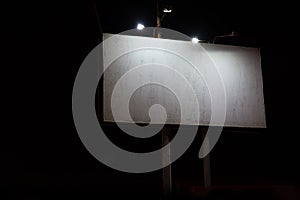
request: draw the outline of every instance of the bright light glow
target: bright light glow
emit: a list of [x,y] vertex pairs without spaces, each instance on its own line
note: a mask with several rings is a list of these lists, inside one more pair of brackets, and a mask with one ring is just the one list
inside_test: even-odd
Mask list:
[[199,39],[195,37],[193,38],[192,39],[192,43],[194,43],[195,44],[199,42]]
[[138,24],[137,27],[138,30],[143,30],[144,29],[144,25],[142,24]]
[[169,11],[167,8],[164,8],[163,12],[167,13],[171,13],[172,12],[171,8]]

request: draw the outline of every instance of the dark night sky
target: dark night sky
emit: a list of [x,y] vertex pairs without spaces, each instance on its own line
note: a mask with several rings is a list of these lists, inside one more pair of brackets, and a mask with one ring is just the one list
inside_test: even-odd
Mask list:
[[[0,180],[4,187],[18,193],[7,192],[3,194],[13,197],[16,195],[32,197],[67,195],[82,196],[113,192],[117,196],[118,192],[133,193],[138,190],[154,196],[161,192],[161,171],[145,174],[128,174],[109,169],[94,159],[85,149],[77,135],[73,122],[71,104],[73,82],[80,65],[89,52],[100,42],[101,34],[94,9],[97,8],[103,32],[116,33],[135,28],[137,23],[141,22],[148,26],[156,26],[156,6],[154,1],[124,1],[120,2],[112,1],[72,1],[68,3],[47,3],[43,1],[37,3],[17,3],[7,6],[3,31],[6,37],[3,47],[11,80],[17,80],[8,90],[8,94],[12,97],[13,111],[6,115],[15,123],[7,123],[9,128],[5,135],[4,155],[1,159],[1,167]],[[257,47],[261,48],[266,114],[268,128],[250,133],[244,133],[239,129],[234,132],[229,130],[225,131],[211,155],[212,181],[214,185],[282,185],[299,186],[300,180],[298,114],[299,102],[296,98],[299,88],[297,71],[299,54],[298,13],[295,6],[287,3],[283,4],[273,2],[263,6],[263,1],[227,1],[222,3],[197,1],[177,0],[172,2],[174,11],[165,17],[162,23],[163,27],[173,29],[191,36],[197,35],[199,39],[212,40],[215,35],[227,34],[233,31],[240,32],[240,37],[220,40],[220,43],[226,44]],[[191,148],[173,166],[174,181],[199,186],[203,185],[202,176],[202,161],[196,158],[201,142],[194,142]],[[119,137],[116,129],[109,127],[107,131],[115,137]]]

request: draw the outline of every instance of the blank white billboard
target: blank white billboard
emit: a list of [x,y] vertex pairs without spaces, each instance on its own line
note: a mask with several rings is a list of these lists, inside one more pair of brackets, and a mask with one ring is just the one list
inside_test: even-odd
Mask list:
[[[113,122],[150,123],[149,110],[153,123],[164,123],[165,117],[168,124],[205,125],[209,125],[212,115],[212,105],[217,110],[219,105],[218,100],[218,93],[211,92],[209,85],[215,87],[220,94],[225,91],[226,103],[226,116],[224,126],[237,127],[266,127],[260,52],[258,48],[253,48],[211,44],[193,44],[192,42],[144,37],[119,35],[104,34],[104,39],[110,38],[103,46],[103,56],[104,66],[107,66],[103,80],[103,111],[104,121]],[[158,104],[165,108],[166,116],[160,112],[156,112],[157,107],[152,106]],[[194,112],[198,110],[200,114],[199,119]],[[213,93],[215,100],[211,101]],[[219,87],[220,82],[224,85]],[[217,126],[224,125],[216,123]]]

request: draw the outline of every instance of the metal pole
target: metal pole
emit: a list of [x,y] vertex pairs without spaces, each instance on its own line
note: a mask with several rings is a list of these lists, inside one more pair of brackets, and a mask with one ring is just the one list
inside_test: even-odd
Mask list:
[[[203,158],[203,162],[204,178],[204,186],[206,190],[209,190],[211,186],[211,176],[210,159],[210,155],[208,154],[207,156]],[[208,129],[204,127],[202,127],[201,130],[202,136],[202,140],[204,140],[206,134]],[[209,148],[209,146],[208,146],[204,148]]]
[[[163,175],[162,175],[164,199],[171,199],[172,187],[171,165],[170,154],[171,154],[170,149],[171,148],[169,148],[162,152],[162,163],[167,165],[167,166],[163,168]],[[163,147],[169,143],[170,139],[171,129],[169,126],[165,125],[162,130],[162,147]],[[161,38],[161,35],[158,29],[161,27],[160,11],[159,4],[159,0],[156,1],[157,13],[156,27],[157,33],[157,38]]]
[[[167,166],[163,168],[163,188],[164,198],[167,199],[171,199],[172,187],[171,164],[170,153],[171,155],[170,148],[166,148],[162,153],[162,161],[164,165],[168,165]],[[169,126],[165,125],[165,126],[162,130],[162,147],[169,144],[170,139],[171,129]]]
[[[159,0],[157,0],[156,3],[157,3],[156,8],[157,6],[157,18],[156,22],[157,20],[156,27],[158,28],[162,27],[161,26],[160,11],[159,8],[160,10],[159,5]],[[161,36],[158,30],[157,32],[157,38],[161,38]]]

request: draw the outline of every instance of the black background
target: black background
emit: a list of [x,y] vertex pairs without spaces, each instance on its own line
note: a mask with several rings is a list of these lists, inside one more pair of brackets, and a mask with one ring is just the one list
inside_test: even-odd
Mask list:
[[[135,27],[140,21],[147,26],[156,26],[156,1],[105,1],[73,1],[61,3],[39,1],[30,3],[26,1],[4,5],[3,42],[4,68],[9,70],[3,74],[5,100],[13,104],[4,104],[3,110],[9,107],[9,112],[4,114],[4,125],[8,127],[1,134],[3,138],[0,180],[4,190],[2,194],[5,198],[23,197],[36,198],[76,197],[100,199],[107,195],[111,197],[123,196],[138,197],[150,197],[158,199],[162,196],[162,171],[158,171],[144,174],[130,174],[116,171],[105,166],[92,157],[81,143],[74,126],[71,107],[73,82],[81,63],[88,54],[101,40],[101,32],[118,33]],[[200,1],[177,1],[172,1],[173,12],[167,15],[162,22],[162,27],[176,30],[190,36],[196,36],[200,39],[211,40],[217,35],[221,35],[236,31],[240,33],[240,37],[220,39],[217,43],[256,47],[261,49],[265,104],[266,110],[267,128],[249,133],[241,129],[226,129],[211,154],[212,185],[216,188],[212,195],[222,198],[250,198],[261,197],[277,199],[298,198],[300,180],[298,114],[299,105],[296,97],[299,91],[298,76],[299,60],[299,21],[296,6],[288,2],[272,3],[249,1],[204,2]],[[203,188],[202,161],[197,158],[202,136],[197,136],[196,140],[187,152],[172,165],[174,189],[174,195],[187,197],[201,192]],[[119,131],[110,125],[105,132],[118,140]],[[98,12],[98,22],[95,7]]]

